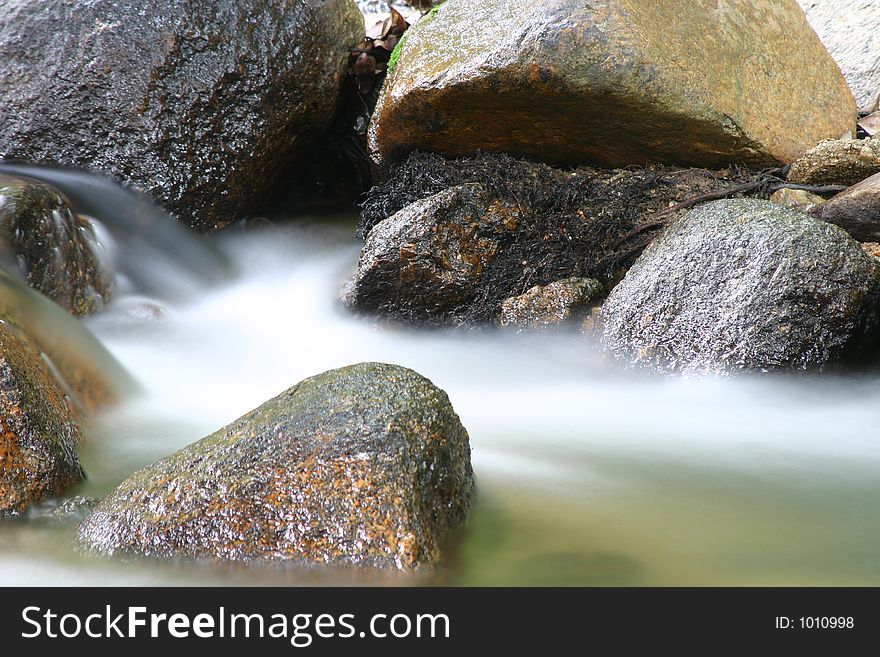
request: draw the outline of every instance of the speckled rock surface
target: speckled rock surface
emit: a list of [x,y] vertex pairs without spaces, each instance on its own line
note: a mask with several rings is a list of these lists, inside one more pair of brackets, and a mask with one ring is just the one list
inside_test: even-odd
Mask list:
[[343,565],[362,565],[409,570],[438,560],[443,536],[467,517],[474,485],[468,437],[444,392],[413,371],[394,365],[366,363],[333,370],[305,380],[221,430],[132,475],[98,505],[80,526],[77,535],[86,549],[103,554],[137,554],[155,557],[208,557],[237,560],[276,559]]
[[470,314],[505,236],[513,234],[518,226],[520,215],[518,208],[492,198],[479,184],[469,184],[455,187],[413,204],[380,223],[370,232],[360,257],[357,272],[344,291],[344,301],[352,309],[410,323],[453,322]]
[[734,161],[760,165],[792,161],[817,142],[855,130],[855,102],[840,71],[809,25],[795,0],[667,0],[659,3],[640,0],[550,0],[542,3],[529,0],[447,0],[431,20],[424,20],[410,30],[395,69],[387,80],[371,125],[370,143],[374,158],[382,169],[416,149],[458,156],[481,150],[510,153],[552,163],[595,163],[607,166],[668,162],[713,167]]
[[880,139],[844,139],[822,141],[793,163],[788,175],[788,181],[795,183],[817,185],[852,185],[880,172]]
[[809,22],[840,67],[855,96],[860,109],[867,111],[872,109],[880,93],[880,4],[872,0],[798,0],[806,15]]
[[579,314],[586,314],[590,308],[589,303],[603,293],[605,287],[598,281],[593,279],[574,277],[541,286],[535,286],[522,295],[509,298],[502,303],[498,323],[504,327],[520,330],[536,330],[560,324],[574,318]]
[[776,191],[771,195],[769,200],[774,203],[795,209],[801,210],[806,212],[827,200],[823,197],[805,190],[783,188]]
[[705,204],[680,218],[644,252],[603,305],[597,327],[603,347],[623,361],[666,371],[718,373],[746,370],[817,370],[877,346],[880,267],[841,229],[799,212],[758,200],[726,200]]
[[244,0],[164,2],[160,0],[11,0],[0,13],[0,87],[0,157],[94,169],[144,189],[184,221],[202,230],[223,226],[258,209],[273,191],[286,191],[302,157],[332,118],[350,46],[363,36],[363,18],[352,0]]
[[875,242],[880,240],[880,172],[854,185],[823,204],[812,209],[810,213],[823,220],[841,227],[857,240],[865,242]]
[[6,182],[0,175],[0,238],[5,238],[28,284],[75,315],[86,315],[101,308],[110,299],[113,280],[112,274],[104,269],[99,259],[97,240],[93,226],[89,221],[74,214],[65,199],[49,186],[37,183],[22,183]]
[[39,352],[5,320],[0,320],[0,516],[20,513],[33,504],[60,493],[85,477],[76,452],[76,447],[83,438],[69,401],[55,382]]

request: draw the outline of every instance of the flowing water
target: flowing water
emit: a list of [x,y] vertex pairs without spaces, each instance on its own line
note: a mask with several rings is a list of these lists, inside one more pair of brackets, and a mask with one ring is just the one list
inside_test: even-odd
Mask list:
[[[217,244],[232,274],[223,283],[193,282],[190,268],[174,258],[143,259],[117,231],[115,251],[119,268],[136,261],[152,269],[154,281],[189,280],[188,293],[164,293],[123,279],[114,301],[86,325],[138,381],[142,392],[93,421],[81,456],[90,479],[75,493],[99,498],[135,470],[219,428],[308,375],[367,359],[397,363],[416,369],[447,391],[470,435],[478,492],[472,515],[451,550],[451,562],[441,581],[452,584],[656,585],[880,585],[880,455],[876,428],[880,422],[880,377],[743,377],[732,379],[665,378],[627,372],[603,362],[586,337],[573,332],[526,336],[493,331],[415,331],[349,315],[337,303],[340,287],[356,263],[358,248],[350,218],[299,219],[287,227],[223,233]],[[297,571],[94,559],[78,555],[71,546],[72,526],[18,519],[0,526],[0,583],[8,585],[61,584],[295,584],[309,579]]]

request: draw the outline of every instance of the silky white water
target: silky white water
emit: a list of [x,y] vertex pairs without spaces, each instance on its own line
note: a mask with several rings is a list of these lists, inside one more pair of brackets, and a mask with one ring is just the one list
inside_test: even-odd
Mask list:
[[[470,436],[479,491],[471,517],[453,549],[443,581],[453,584],[652,585],[877,585],[880,581],[880,437],[880,377],[743,377],[732,379],[666,378],[626,372],[601,360],[586,337],[575,332],[516,335],[500,331],[418,331],[350,315],[338,304],[339,289],[356,264],[358,249],[350,223],[300,222],[295,227],[223,234],[221,245],[238,271],[230,281],[173,301],[121,292],[104,312],[88,320],[88,326],[141,384],[143,392],[97,419],[81,454],[89,479],[76,493],[99,497],[134,471],[214,431],[309,375],[359,361],[386,361],[413,368],[447,391]],[[303,580],[294,572],[94,559],[78,555],[71,545],[72,527],[14,520],[0,528],[0,583],[7,585],[66,584],[296,584]]]

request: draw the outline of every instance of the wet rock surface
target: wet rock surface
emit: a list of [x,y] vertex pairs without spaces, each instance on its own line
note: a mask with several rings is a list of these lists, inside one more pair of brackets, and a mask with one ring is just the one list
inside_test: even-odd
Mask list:
[[37,183],[5,181],[0,175],[0,238],[5,239],[28,285],[75,315],[86,315],[100,309],[110,300],[113,278],[99,260],[97,238],[93,226],[89,221],[73,213],[67,201],[51,187]]
[[98,505],[77,531],[82,545],[96,553],[241,559],[275,559],[343,565],[364,565],[407,570],[437,561],[443,536],[466,518],[474,485],[468,437],[446,395],[423,376],[400,366],[365,363],[323,373],[305,380],[221,430],[132,475]]
[[871,176],[880,171],[880,139],[837,139],[822,141],[793,163],[788,175],[788,180],[793,183],[813,185],[853,185]]
[[19,513],[45,498],[57,495],[82,480],[85,476],[75,450],[83,438],[69,401],[60,389],[39,353],[6,319],[0,320],[0,516]]
[[595,278],[604,284],[612,280],[619,269],[626,269],[657,231],[656,218],[664,211],[666,221],[678,215],[669,207],[691,196],[735,188],[748,174],[656,167],[609,170],[582,168],[569,171],[506,156],[483,153],[474,158],[448,160],[436,155],[415,153],[397,167],[384,185],[373,188],[365,197],[360,231],[367,236],[356,273],[343,295],[350,309],[406,323],[469,325],[496,322],[503,300],[526,293],[530,288],[572,277]]
[[666,371],[722,373],[746,370],[814,370],[854,357],[873,348],[877,340],[880,267],[843,230],[804,214],[760,200],[723,200],[704,205],[683,216],[649,246],[604,303],[597,326],[603,347],[623,361]]
[[761,165],[792,161],[821,139],[836,138],[855,129],[856,106],[846,81],[793,0],[716,2],[708,0],[669,0],[659,3],[636,0],[609,0],[588,3],[566,0],[536,3],[529,0],[447,0],[431,19],[420,22],[409,31],[397,63],[387,81],[371,124],[370,144],[374,159],[384,169],[415,149],[460,156],[480,150],[509,153],[555,164],[593,163],[609,167],[659,162],[715,167],[734,162]]
[[363,35],[363,19],[352,0],[225,2],[220,4],[189,1],[170,3],[151,0],[123,3],[108,0],[16,0],[0,14],[0,104],[4,109],[0,130],[0,157],[93,169],[145,190],[185,222],[204,231],[223,226],[259,209],[273,193],[286,191],[309,147],[332,119],[350,45]]
[[875,242],[880,240],[880,172],[847,189],[825,203],[812,209],[811,214],[823,220],[841,227],[857,240],[865,242]]
[[604,291],[604,287],[598,280],[576,277],[554,282],[544,286],[535,286],[522,295],[509,298],[502,303],[498,323],[503,327],[521,330],[532,330],[541,329],[560,324],[586,314],[590,308],[590,302],[598,298]]

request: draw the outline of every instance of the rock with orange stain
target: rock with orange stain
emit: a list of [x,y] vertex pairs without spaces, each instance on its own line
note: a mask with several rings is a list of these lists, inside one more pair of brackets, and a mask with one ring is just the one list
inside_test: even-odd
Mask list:
[[855,129],[856,103],[840,71],[807,22],[795,0],[663,0],[604,0],[586,3],[579,0],[447,0],[430,20],[421,20],[408,33],[396,66],[385,85],[371,125],[370,143],[375,161],[384,168],[416,149],[458,156],[481,150],[510,153],[542,161],[563,164],[591,163],[612,166],[661,162],[713,167],[734,162],[763,165],[792,161],[822,139],[835,138]]
[[264,559],[348,566],[352,565],[409,570],[437,562],[445,536],[467,517],[474,485],[468,436],[445,393],[414,371],[394,365],[365,363],[334,370],[306,379],[223,429],[132,475],[96,507],[80,526],[77,537],[86,550],[102,554],[136,554],[154,557],[216,558],[234,560]]
[[0,320],[0,515],[17,514],[46,498],[56,496],[85,477],[75,449],[82,437],[71,402],[58,385],[38,351],[7,322]]

